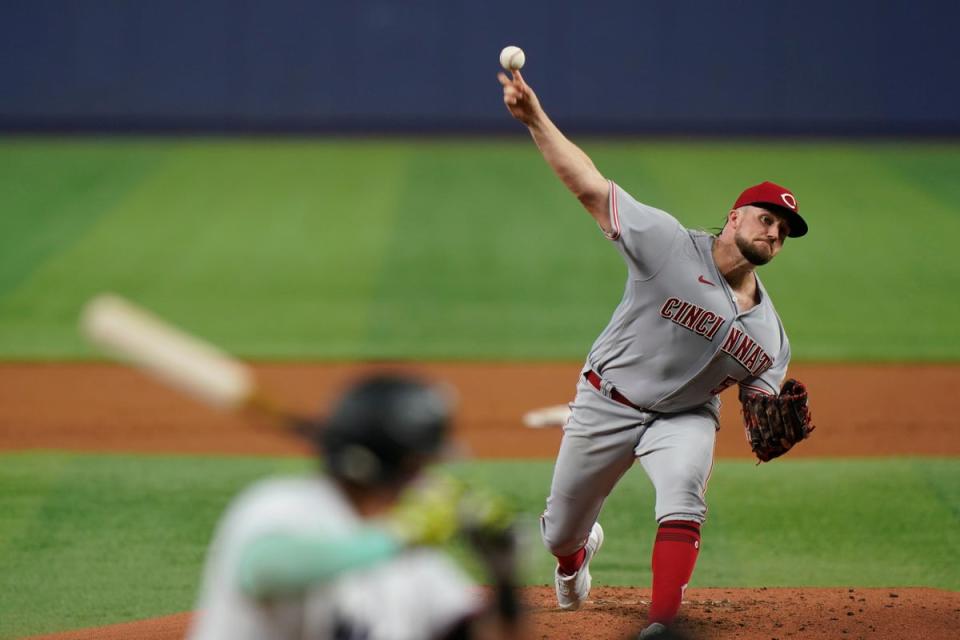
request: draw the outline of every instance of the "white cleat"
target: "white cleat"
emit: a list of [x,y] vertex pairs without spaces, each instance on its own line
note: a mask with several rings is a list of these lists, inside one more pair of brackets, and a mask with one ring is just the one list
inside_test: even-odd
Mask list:
[[558,605],[562,610],[573,611],[579,610],[589,594],[592,580],[589,568],[590,562],[602,545],[604,537],[603,530],[599,523],[594,523],[585,546],[586,553],[583,563],[576,573],[569,576],[561,574],[558,566],[555,572],[555,582]]
[[662,638],[666,636],[667,628],[662,624],[654,621],[639,634],[638,640],[645,640],[651,638]]

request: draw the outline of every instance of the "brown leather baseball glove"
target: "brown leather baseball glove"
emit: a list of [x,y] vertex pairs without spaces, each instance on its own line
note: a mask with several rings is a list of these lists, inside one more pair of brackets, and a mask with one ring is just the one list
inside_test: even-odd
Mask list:
[[808,407],[808,395],[804,385],[795,379],[788,379],[783,385],[779,395],[752,394],[742,400],[744,421],[747,440],[760,462],[766,462],[782,455],[791,449],[795,444],[808,437],[814,429]]

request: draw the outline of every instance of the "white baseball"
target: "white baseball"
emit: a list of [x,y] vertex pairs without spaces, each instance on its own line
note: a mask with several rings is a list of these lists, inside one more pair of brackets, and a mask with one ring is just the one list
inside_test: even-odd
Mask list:
[[500,54],[500,63],[503,68],[508,71],[519,70],[524,66],[525,60],[525,55],[522,49],[514,45],[510,45],[503,48]]

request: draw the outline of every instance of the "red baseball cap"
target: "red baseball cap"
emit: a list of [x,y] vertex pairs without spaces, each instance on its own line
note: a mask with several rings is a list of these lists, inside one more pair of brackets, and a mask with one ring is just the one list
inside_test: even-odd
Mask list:
[[806,234],[808,230],[807,224],[799,214],[799,209],[797,199],[789,189],[768,181],[765,181],[757,185],[752,186],[743,191],[733,205],[734,209],[748,205],[762,205],[771,206],[786,217],[789,224],[790,230],[788,237],[800,237]]

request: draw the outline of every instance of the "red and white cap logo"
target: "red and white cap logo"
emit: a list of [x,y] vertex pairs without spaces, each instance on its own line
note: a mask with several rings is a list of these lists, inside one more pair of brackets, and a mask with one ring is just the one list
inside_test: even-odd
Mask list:
[[734,204],[733,208],[736,209],[746,205],[772,205],[778,208],[788,216],[790,229],[789,237],[797,237],[805,235],[808,229],[806,223],[799,214],[799,205],[797,199],[788,188],[766,181],[750,187],[743,191]]
[[781,200],[792,210],[797,211],[797,203],[795,198],[792,193],[786,192],[780,194]]

